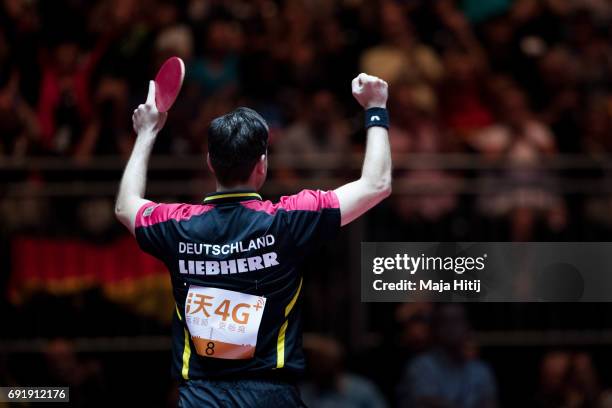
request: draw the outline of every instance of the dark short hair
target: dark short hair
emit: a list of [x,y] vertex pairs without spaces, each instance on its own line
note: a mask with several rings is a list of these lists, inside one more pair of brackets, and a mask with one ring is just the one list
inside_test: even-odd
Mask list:
[[245,107],[240,107],[231,112],[212,120],[208,132],[208,150],[211,164],[214,170],[218,181],[226,186],[247,181],[252,171],[262,154],[266,154],[268,142],[268,127],[263,117],[253,110]]

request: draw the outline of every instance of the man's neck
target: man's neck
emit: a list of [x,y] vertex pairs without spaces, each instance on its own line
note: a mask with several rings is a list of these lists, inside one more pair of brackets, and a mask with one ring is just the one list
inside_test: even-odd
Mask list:
[[225,186],[218,183],[217,182],[216,191],[217,192],[221,192],[242,191],[246,190],[251,191],[256,191],[256,188],[249,184],[241,184],[229,186]]

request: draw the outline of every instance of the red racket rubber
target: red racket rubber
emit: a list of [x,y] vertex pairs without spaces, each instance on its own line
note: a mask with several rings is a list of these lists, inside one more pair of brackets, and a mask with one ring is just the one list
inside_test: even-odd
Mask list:
[[155,100],[157,108],[159,112],[167,112],[173,105],[181,89],[185,73],[185,66],[183,60],[177,57],[172,57],[166,60],[159,70],[155,78],[156,89],[155,90]]

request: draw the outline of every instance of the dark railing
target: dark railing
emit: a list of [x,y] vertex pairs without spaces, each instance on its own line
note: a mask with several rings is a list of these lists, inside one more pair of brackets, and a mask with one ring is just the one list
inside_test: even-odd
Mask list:
[[[612,182],[601,174],[612,173],[612,156],[559,155],[544,159],[528,166],[505,160],[489,160],[474,154],[396,154],[393,163],[395,172],[394,195],[446,194],[487,194],[518,187],[538,187],[564,194],[603,194],[612,193]],[[96,181],[87,179],[89,174],[119,173],[125,164],[125,158],[114,156],[92,158],[84,162],[59,157],[10,159],[0,158],[0,173],[37,172],[48,175],[61,172],[75,174],[61,181],[49,181],[34,185],[17,181],[0,182],[6,197],[113,196],[118,188],[118,174],[109,181]],[[274,195],[283,194],[299,188],[334,188],[350,180],[350,174],[358,174],[363,158],[362,154],[350,154],[339,164],[338,156],[334,154],[319,155],[271,155],[269,164],[272,175],[264,188],[264,193]],[[150,195],[198,195],[214,186],[211,176],[197,176],[204,173],[204,159],[201,155],[173,156],[153,156],[149,166],[151,172],[171,171],[174,175],[165,174],[162,181],[154,175],[150,177],[147,190]],[[461,174],[461,176],[434,183],[411,177],[406,171],[441,170]],[[291,181],[292,185],[274,176],[274,171],[287,168],[299,172],[299,177]],[[533,175],[547,175],[544,179],[506,177],[509,173],[526,171]],[[591,177],[592,172],[598,172],[598,177]]]

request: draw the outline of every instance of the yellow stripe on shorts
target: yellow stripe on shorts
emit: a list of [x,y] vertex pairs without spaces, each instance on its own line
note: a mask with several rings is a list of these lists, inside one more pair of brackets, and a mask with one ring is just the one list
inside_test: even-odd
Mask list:
[[284,367],[285,357],[285,337],[286,331],[288,324],[288,316],[292,310],[298,298],[302,288],[303,278],[301,278],[298,288],[292,299],[286,307],[284,314],[286,319],[280,328],[277,341],[277,363],[276,368],[280,368]]
[[189,340],[189,335],[187,329],[184,329],[184,344],[183,357],[182,376],[185,380],[189,379],[189,365],[191,353],[191,350]]

